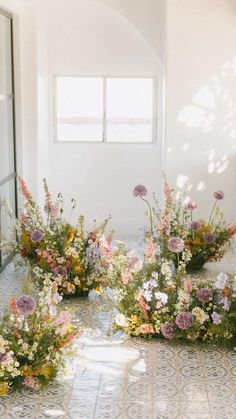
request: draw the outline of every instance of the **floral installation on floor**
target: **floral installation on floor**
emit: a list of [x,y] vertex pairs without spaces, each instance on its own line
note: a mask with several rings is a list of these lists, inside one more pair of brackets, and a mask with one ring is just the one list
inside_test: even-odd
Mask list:
[[12,240],[2,239],[2,246],[11,253],[22,256],[18,262],[23,260],[28,267],[30,274],[35,281],[36,285],[41,289],[44,281],[44,275],[49,273],[52,281],[56,281],[59,294],[63,296],[83,296],[88,294],[89,290],[96,288],[103,279],[110,259],[112,256],[112,250],[111,246],[112,238],[111,234],[106,236],[105,232],[108,221],[107,219],[99,226],[94,226],[92,230],[87,232],[85,228],[84,217],[80,215],[77,227],[73,227],[70,222],[71,217],[76,205],[75,199],[71,199],[71,212],[68,222],[63,217],[63,196],[59,193],[54,204],[45,179],[43,181],[45,197],[44,209],[44,213],[42,212],[29,191],[23,179],[18,178],[19,189],[24,200],[23,206],[19,218],[15,219],[8,207],[8,211],[12,220],[12,230],[15,232],[16,240]]
[[[175,190],[171,188],[166,180],[164,180],[164,205],[161,211],[155,198],[156,206],[152,209],[147,196],[147,190],[145,186],[141,185],[136,186],[133,193],[135,197],[141,198],[148,205],[148,215],[150,222],[150,228],[147,233],[147,238],[151,237],[157,248],[161,248],[161,252],[168,258],[171,256],[170,239],[172,239],[172,246],[178,243],[179,238],[183,240],[186,248],[190,251],[191,257],[186,267],[188,272],[200,270],[206,262],[212,261],[216,261],[222,258],[232,237],[236,232],[236,223],[227,227],[223,213],[219,210],[218,203],[224,198],[224,194],[221,190],[213,193],[214,201],[213,206],[208,221],[202,218],[198,219],[194,219],[194,212],[197,208],[197,204],[187,198],[188,186],[187,184],[175,194]],[[178,258],[182,258],[182,252],[176,253],[173,259],[176,266],[178,263]]]
[[6,395],[9,391],[24,387],[33,390],[39,390],[54,381],[59,372],[63,371],[65,359],[70,355],[70,348],[73,342],[78,336],[79,330],[72,323],[72,318],[70,313],[66,311],[62,311],[58,312],[58,304],[62,297],[58,294],[56,282],[52,283],[50,279],[45,276],[43,291],[39,292],[37,300],[30,295],[21,295],[19,298],[11,297],[8,302],[8,308],[0,322],[0,396]]
[[230,278],[226,273],[220,273],[214,282],[211,278],[194,281],[186,273],[185,268],[188,261],[189,252],[184,250],[184,240],[173,238],[169,239],[169,248],[173,253],[185,255],[185,261],[180,260],[176,269],[171,258],[167,259],[161,255],[157,256],[154,246],[149,242],[146,251],[144,263],[137,258],[130,255],[123,245],[118,246],[113,255],[113,261],[109,269],[109,284],[113,292],[106,288],[103,292],[104,297],[108,300],[119,313],[115,318],[114,326],[115,330],[122,330],[132,336],[164,338],[173,342],[190,342],[212,344],[231,347],[236,346],[236,277]]

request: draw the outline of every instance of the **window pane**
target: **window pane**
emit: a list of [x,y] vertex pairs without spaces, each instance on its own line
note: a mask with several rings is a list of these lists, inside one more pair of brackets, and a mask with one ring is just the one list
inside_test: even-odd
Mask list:
[[153,79],[123,78],[112,78],[107,80],[107,140],[115,142],[152,142],[153,105]]
[[58,76],[57,81],[57,140],[98,141],[103,141],[103,80],[99,78],[59,77]]
[[[3,199],[5,199],[9,204],[14,214],[15,212],[15,181],[16,180],[12,179],[2,186],[0,188],[0,233],[2,237],[9,238],[13,238],[14,236],[10,227],[10,217],[9,217],[1,204]],[[0,266],[1,266],[9,255],[3,248],[1,251],[1,257]]]
[[12,100],[7,100],[1,101],[0,99],[0,180],[7,176],[14,171],[14,159],[13,126],[13,119]]
[[10,19],[4,16],[0,15],[0,94],[12,94],[12,75],[11,62],[11,24]]

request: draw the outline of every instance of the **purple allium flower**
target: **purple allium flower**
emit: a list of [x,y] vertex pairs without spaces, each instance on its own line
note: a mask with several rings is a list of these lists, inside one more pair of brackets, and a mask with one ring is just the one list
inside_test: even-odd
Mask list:
[[165,338],[170,339],[174,337],[175,333],[176,327],[174,323],[170,321],[166,321],[166,322],[162,324],[161,329],[162,334]]
[[184,249],[184,241],[179,237],[171,237],[168,242],[168,249],[173,252],[175,253],[179,253],[183,251]]
[[189,209],[191,211],[195,210],[197,208],[197,204],[193,201],[189,201],[187,204],[187,209]]
[[219,325],[217,324],[221,324],[222,320],[222,315],[219,314],[214,311],[213,312],[211,315],[212,320],[214,324]]
[[224,197],[224,192],[220,190],[215,192],[213,193],[215,194],[213,194],[216,200],[222,200]]
[[20,297],[19,297],[16,302],[18,308],[21,314],[33,314],[34,311],[36,307],[36,304],[35,299],[28,295],[24,295]]
[[210,302],[208,301],[212,300],[213,296],[212,291],[208,288],[202,288],[198,290],[196,295],[198,300],[202,302]]
[[31,241],[35,243],[37,242],[41,242],[39,241],[43,240],[44,236],[44,233],[40,230],[35,230],[35,231],[31,233]]
[[192,326],[193,322],[193,317],[192,313],[188,312],[181,312],[177,314],[175,322],[176,324],[179,328],[184,330],[189,328]]
[[204,234],[204,240],[209,244],[210,244],[214,243],[216,239],[216,235],[213,233],[208,232]]
[[194,231],[198,231],[200,229],[201,225],[202,224],[198,221],[193,221],[191,224],[191,229]]
[[134,188],[133,193],[134,197],[145,197],[147,194],[147,190],[145,186],[143,185],[138,185]]

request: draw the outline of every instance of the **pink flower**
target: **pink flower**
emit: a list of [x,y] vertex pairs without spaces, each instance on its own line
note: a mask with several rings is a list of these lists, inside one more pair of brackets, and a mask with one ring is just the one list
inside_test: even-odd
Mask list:
[[172,191],[172,190],[168,183],[166,179],[165,178],[164,185],[164,194],[165,198],[168,198],[170,195]]
[[27,225],[29,223],[29,219],[26,215],[22,213],[20,216],[20,221],[25,225]]
[[149,320],[149,316],[147,310],[147,308],[145,300],[143,296],[141,296],[139,300],[139,302],[140,308],[141,308],[145,319],[148,320]]
[[72,320],[72,318],[71,314],[67,311],[61,311],[58,316],[54,323],[57,325],[64,324],[70,324]]
[[24,382],[23,382],[25,386],[31,389],[36,390],[39,388],[38,382],[36,377],[35,379],[33,376],[27,376],[26,378],[25,376]]
[[31,200],[32,196],[29,191],[26,184],[23,179],[19,177],[18,179],[19,185],[20,190],[22,194],[25,198],[30,198]]
[[10,297],[8,301],[8,307],[11,313],[15,314],[19,314],[19,310],[17,305],[17,301],[16,298],[12,297]]
[[123,273],[121,277],[123,284],[127,285],[132,279],[132,274],[130,272],[127,272]]
[[57,203],[56,205],[52,205],[50,212],[50,216],[53,218],[56,218],[58,214],[58,210],[59,208]]
[[142,324],[139,329],[141,334],[144,334],[155,333],[155,331],[152,325],[153,324],[146,323],[148,324]]
[[155,247],[152,238],[150,238],[147,240],[146,251],[146,258],[149,264],[150,263],[154,263],[156,260]]
[[171,237],[168,242],[168,249],[172,252],[177,253],[181,253],[184,249],[184,241],[179,237]]
[[197,204],[193,201],[189,201],[187,205],[187,208],[191,211],[195,210],[197,208]]
[[190,278],[186,278],[184,281],[184,290],[189,293],[193,292],[192,291],[192,282]]
[[113,236],[111,235],[113,234],[109,234],[106,238],[107,243],[110,245],[111,245]]
[[110,260],[112,259],[113,255],[112,249],[107,242],[106,242],[102,244],[101,249],[101,253],[104,258]]
[[128,266],[129,268],[132,273],[136,273],[140,271],[142,269],[143,265],[142,261],[140,261],[137,257],[133,257],[129,262]]

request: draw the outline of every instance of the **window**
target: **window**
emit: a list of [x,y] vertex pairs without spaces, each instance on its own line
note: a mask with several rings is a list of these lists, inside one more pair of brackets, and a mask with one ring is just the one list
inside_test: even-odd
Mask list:
[[118,142],[127,143],[150,143],[154,141],[156,136],[156,99],[157,95],[155,78],[151,78],[85,77],[56,77],[56,141],[105,142],[114,143]]
[[[11,234],[9,217],[5,212],[1,205],[2,199],[6,199],[10,203],[12,210],[16,213],[17,208],[16,191],[16,167],[14,117],[14,93],[13,84],[12,35],[12,17],[7,13],[0,10],[0,235],[7,237]],[[9,253],[3,249],[0,253],[0,270],[6,265],[9,260]]]

